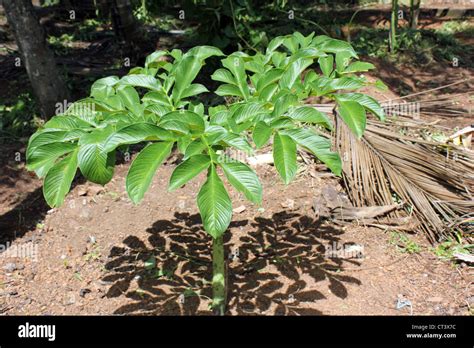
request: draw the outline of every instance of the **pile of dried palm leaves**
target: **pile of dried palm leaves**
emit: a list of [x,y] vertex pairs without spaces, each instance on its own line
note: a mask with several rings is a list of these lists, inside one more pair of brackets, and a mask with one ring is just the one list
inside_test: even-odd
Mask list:
[[[405,223],[407,229],[425,232],[431,242],[439,241],[453,233],[462,232],[465,237],[472,237],[474,217],[474,151],[440,141],[430,135],[450,132],[454,131],[422,120],[398,113],[383,123],[370,117],[367,121],[367,127],[364,135],[359,141],[340,119],[336,116],[335,144],[343,160],[343,179],[348,194],[354,207],[391,206],[398,204],[403,208],[394,210],[383,218],[386,222],[380,222],[380,226],[391,228],[386,221],[390,221],[402,228]],[[424,104],[431,109],[437,105],[433,100]],[[327,112],[330,105],[320,105],[316,108]],[[446,105],[446,100],[438,97],[439,105]],[[453,109],[452,117],[458,114],[459,109]],[[425,116],[422,101],[420,115]],[[450,108],[444,107],[445,114]]]

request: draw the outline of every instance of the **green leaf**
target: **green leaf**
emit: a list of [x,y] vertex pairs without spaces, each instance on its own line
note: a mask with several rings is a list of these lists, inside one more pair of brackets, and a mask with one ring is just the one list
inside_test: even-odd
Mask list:
[[182,186],[204,170],[208,168],[211,163],[210,156],[202,154],[198,154],[191,157],[184,161],[176,167],[171,176],[169,184],[169,191],[172,191]]
[[113,130],[110,127],[105,129],[99,129],[81,138],[79,142],[80,147],[77,156],[78,164],[82,174],[89,180],[103,185],[111,180],[113,175],[115,162],[115,152],[110,152],[108,153],[104,151],[104,145],[105,141],[110,135]]
[[341,175],[342,166],[339,154],[331,151],[331,141],[319,135],[308,129],[302,128],[298,129],[289,129],[281,131],[281,134],[284,134],[290,137],[299,145],[307,149],[319,159],[328,166],[329,169],[337,175]]
[[27,159],[34,149],[40,146],[56,142],[62,142],[75,141],[88,132],[80,129],[75,129],[68,131],[59,131],[47,129],[43,129],[36,132],[30,137],[29,142],[27,149],[26,155]]
[[266,113],[265,109],[263,107],[260,103],[254,102],[250,102],[252,103],[244,103],[244,104],[237,107],[235,111],[232,115],[232,116],[237,124],[242,123],[252,119],[254,119],[260,115]]
[[173,142],[158,142],[149,145],[142,150],[133,161],[128,172],[126,179],[126,189],[128,194],[132,201],[136,204],[143,198],[145,193],[150,185],[153,177],[160,164],[168,157],[173,146]]
[[215,81],[218,81],[233,85],[236,85],[236,81],[232,75],[231,72],[226,69],[222,69],[222,68],[217,70],[211,75],[211,79]]
[[40,178],[45,176],[47,172],[54,164],[57,159],[61,156],[72,151],[77,148],[76,144],[69,143],[55,142],[56,143],[51,143],[40,146],[34,149],[27,158],[27,170],[34,170]]
[[337,100],[339,114],[344,121],[354,134],[359,138],[361,138],[364,132],[366,125],[366,115],[365,110],[363,106],[357,102],[353,101],[347,101]]
[[240,56],[232,55],[222,60],[223,66],[227,68],[232,74],[234,78],[236,84],[240,92],[240,94],[244,99],[248,99],[250,95],[247,80],[247,76],[245,72],[244,61]]
[[229,133],[224,136],[223,135],[222,141],[228,145],[236,148],[245,152],[249,154],[253,152],[253,149],[245,138],[232,133]]
[[52,131],[46,130],[42,131],[40,130],[35,133],[30,137],[27,149],[26,157],[27,155],[27,159],[34,149],[40,146],[56,142],[63,142],[66,135],[68,131],[55,131],[57,130]]
[[121,99],[124,106],[135,114],[140,114],[140,98],[137,91],[136,91],[134,87],[130,86],[121,86],[117,89],[117,93]]
[[297,53],[289,57],[289,61],[290,63],[300,58],[309,58],[313,59],[321,57],[325,57],[328,55],[327,54],[320,50],[316,48],[304,48],[306,49],[301,49],[297,51]]
[[209,92],[209,91],[204,85],[200,84],[192,84],[187,88],[186,88],[182,94],[181,98],[185,98],[194,96],[202,93]]
[[311,41],[311,35],[307,38],[299,32],[294,32],[292,36],[293,36],[300,47],[307,47]]
[[153,104],[146,106],[145,111],[148,111],[160,117],[161,117],[170,112],[171,110],[171,108],[158,104]]
[[124,109],[124,105],[121,98],[117,95],[113,95],[104,99],[104,103],[105,103],[115,110],[122,110]]
[[205,139],[208,144],[213,145],[219,142],[223,139],[228,135],[228,132],[224,127],[216,125],[211,125],[206,128],[205,135]]
[[171,106],[170,102],[167,95],[163,92],[148,92],[143,96],[142,101],[146,103],[156,103],[164,106],[167,107]]
[[156,258],[153,256],[152,256],[144,262],[144,266],[146,270],[154,270],[156,267]]
[[333,70],[334,61],[334,57],[331,55],[329,55],[325,57],[320,57],[318,60],[318,62],[322,72],[323,72],[324,76],[329,77],[331,74]]
[[350,52],[346,51],[342,51],[337,53],[336,54],[336,68],[337,72],[341,73],[342,72],[349,66],[350,62],[352,56]]
[[199,115],[193,112],[182,109],[182,110],[178,111],[174,111],[164,115],[161,119],[160,124],[165,122],[172,121],[179,121],[185,123],[189,129],[197,133],[201,133],[204,132],[205,126],[204,119]]
[[155,62],[159,61],[160,57],[167,55],[167,52],[165,51],[159,50],[161,51],[156,51],[152,53],[146,57],[145,66],[147,68]]
[[78,150],[76,150],[51,167],[51,168],[46,175],[43,186],[43,194],[48,205],[52,207],[57,207],[61,206],[66,195],[69,191],[77,169],[77,154]]
[[[104,101],[113,96],[109,96],[101,100],[94,98],[85,98],[72,104],[65,114],[73,115],[91,124],[94,124],[95,118],[97,112],[106,111],[110,112],[117,111],[113,106]],[[134,87],[128,86],[124,86],[127,87],[133,88]],[[125,88],[122,86],[118,88]]]
[[290,64],[290,65],[285,72],[281,77],[279,84],[282,88],[286,88],[290,90],[298,79],[301,79],[301,75],[304,70],[312,64],[313,60],[311,59],[300,58]]
[[277,170],[286,185],[295,177],[297,170],[297,165],[296,144],[290,137],[279,133],[275,133],[273,143],[273,153],[274,163]]
[[183,135],[185,136],[178,137],[177,144],[177,148],[179,152],[184,153],[184,152],[188,146],[192,141],[192,137],[189,135]]
[[119,83],[123,85],[130,85],[128,86],[147,88],[156,91],[161,91],[161,84],[159,80],[154,77],[148,75],[140,74],[135,74],[131,75],[127,75],[121,78],[120,82]]
[[270,41],[268,45],[266,50],[266,54],[268,55],[278,48],[283,42],[284,41],[284,37],[280,36],[278,37],[276,37]]
[[327,116],[313,107],[303,106],[292,110],[288,113],[289,117],[297,121],[324,125],[326,127],[331,130],[332,126],[331,122]]
[[178,65],[176,69],[176,73],[175,84],[173,88],[172,98],[176,105],[181,98],[184,92],[191,84],[196,77],[200,70],[202,66],[202,60],[195,56],[191,55],[182,59]]
[[203,103],[197,102],[190,102],[188,106],[188,110],[197,114],[202,118],[206,118],[206,116],[204,114],[204,107]]
[[294,128],[296,125],[291,118],[287,117],[282,117],[275,119],[270,122],[270,127],[273,129],[281,129]]
[[160,126],[165,129],[170,131],[177,132],[180,136],[189,134],[190,130],[188,124],[182,121],[176,120],[169,120],[165,121],[160,121]]
[[235,96],[243,98],[243,95],[238,87],[234,85],[228,84],[222,84],[224,85],[220,85],[214,93],[220,96]]
[[287,55],[286,53],[280,52],[273,52],[271,56],[271,61],[275,67],[279,68],[283,68],[286,67],[285,60],[286,62]]
[[201,154],[207,147],[200,139],[196,139],[190,143],[187,147],[184,154],[183,160],[185,160],[192,156],[199,154]]
[[216,171],[214,164],[212,164],[208,171],[208,176],[206,181],[201,188],[198,194],[197,201],[198,206],[202,219],[205,230],[214,238],[220,237],[226,230],[231,222],[232,214],[232,204],[229,196],[223,184]]
[[159,140],[166,141],[174,141],[175,137],[172,133],[162,128],[150,123],[138,123],[124,127],[113,133],[104,141],[103,152],[109,152],[115,149],[117,146],[129,144],[134,144],[143,141]]
[[91,96],[98,99],[102,100],[115,93],[113,87],[119,80],[120,79],[116,76],[109,76],[111,77],[102,78],[94,82],[91,87]]
[[276,83],[272,83],[264,88],[260,91],[259,99],[263,101],[270,101],[278,89],[278,85]]
[[259,121],[255,126],[253,134],[253,140],[257,148],[260,148],[266,144],[271,136],[272,132],[272,128],[262,121]]
[[365,84],[359,79],[345,76],[340,78],[334,79],[330,81],[329,86],[332,90],[353,89],[358,89],[365,86]]
[[350,64],[343,72],[346,73],[363,72],[368,71],[375,68],[376,67],[372,64],[367,62],[362,62],[358,61]]
[[285,37],[283,41],[283,45],[293,54],[295,53],[298,48],[298,43],[296,39],[296,38],[291,35],[289,35]]
[[92,129],[91,124],[81,119],[74,116],[68,115],[58,115],[53,117],[44,124],[43,128],[50,130],[64,130],[83,129],[87,130]]
[[290,106],[294,105],[297,101],[298,99],[296,95],[292,94],[284,94],[279,97],[275,102],[274,109],[272,113],[272,114],[275,118],[281,116],[287,112],[289,110]]
[[190,49],[186,54],[186,56],[191,55],[193,55],[197,57],[202,61],[212,56],[222,56],[224,55],[222,51],[218,48],[213,46],[203,45],[201,46],[197,46]]
[[268,71],[263,74],[258,80],[258,81],[256,85],[256,90],[260,92],[266,87],[272,83],[277,81],[280,79],[284,72],[284,70],[275,68]]
[[78,155],[79,164],[81,172],[88,180],[99,184],[104,185],[112,179],[114,170],[115,160],[115,152],[106,153],[102,152],[103,148],[98,144],[88,144],[80,147]]
[[335,53],[342,52],[347,52],[349,53],[351,57],[357,58],[358,57],[356,53],[350,44],[344,41],[329,38],[321,42],[321,44],[316,48],[318,48],[325,52]]
[[374,84],[376,88],[382,91],[386,91],[388,90],[388,86],[380,80],[376,80],[375,84]]
[[221,166],[226,176],[229,181],[238,191],[243,193],[246,197],[250,201],[257,204],[261,204],[262,200],[262,187],[257,175],[252,169],[245,164],[234,160],[235,161],[225,162],[227,161],[220,162],[220,166]]
[[359,93],[348,93],[346,94],[338,94],[336,97],[337,100],[344,101],[354,101],[360,104],[364,107],[371,112],[381,120],[385,120],[385,114],[384,110],[378,102],[373,98],[367,95]]

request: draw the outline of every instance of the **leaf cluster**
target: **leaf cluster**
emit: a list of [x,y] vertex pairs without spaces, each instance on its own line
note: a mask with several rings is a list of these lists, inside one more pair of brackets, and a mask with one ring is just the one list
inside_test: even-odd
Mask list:
[[[236,52],[226,56],[217,48],[210,46],[197,46],[184,53],[180,50],[158,51],[148,56],[143,67],[135,67],[124,77],[111,76],[97,80],[91,87],[90,97],[76,102],[63,114],[55,116],[30,138],[27,151],[28,168],[44,179],[43,193],[50,207],[61,205],[78,170],[90,181],[104,185],[113,178],[116,150],[132,144],[145,143],[146,145],[132,162],[126,178],[126,189],[132,201],[137,204],[145,195],[157,170],[175,147],[183,154],[183,161],[176,167],[169,180],[169,190],[178,189],[202,172],[207,171],[207,177],[196,198],[205,229],[214,238],[219,237],[227,228],[232,218],[232,203],[223,182],[223,177],[238,191],[255,204],[262,203],[262,186],[256,174],[247,164],[225,155],[229,148],[248,154],[272,141],[274,165],[286,185],[295,177],[297,170],[297,147],[304,148],[322,161],[337,175],[341,175],[341,160],[338,154],[332,151],[330,141],[316,132],[314,127],[321,127],[331,130],[333,126],[327,115],[303,103],[310,96],[324,97],[335,101],[341,118],[358,137],[362,136],[366,123],[366,111],[384,119],[383,110],[375,99],[356,91],[369,83],[364,78],[356,74],[373,68],[372,64],[358,61],[356,53],[348,43],[325,36],[303,35],[297,32],[291,35],[278,37],[270,42],[265,52],[252,55]],[[199,94],[210,92],[205,86],[194,82],[206,60],[212,56],[221,57],[222,66],[210,78],[221,83],[214,93],[225,98],[228,102],[219,106],[206,108],[195,99]]]

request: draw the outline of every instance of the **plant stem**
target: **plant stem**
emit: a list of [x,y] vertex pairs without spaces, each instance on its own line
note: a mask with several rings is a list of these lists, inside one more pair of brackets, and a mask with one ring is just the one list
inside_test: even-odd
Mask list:
[[398,23],[398,0],[392,0],[391,18],[390,25],[390,50],[393,54],[397,49],[396,34]]
[[411,0],[410,3],[410,28],[416,30],[417,28],[418,23],[418,19],[420,11],[421,0]]
[[212,308],[213,308],[215,314],[220,315],[224,315],[225,309],[225,262],[224,253],[223,236],[218,237],[213,239],[212,260],[213,258],[213,276],[212,280],[213,296]]

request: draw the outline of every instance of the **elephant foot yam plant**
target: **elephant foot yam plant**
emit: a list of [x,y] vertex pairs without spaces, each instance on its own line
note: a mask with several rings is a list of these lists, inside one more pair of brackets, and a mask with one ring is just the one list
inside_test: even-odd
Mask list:
[[[43,192],[47,203],[54,208],[61,205],[78,170],[87,180],[104,185],[113,177],[116,151],[125,149],[132,144],[142,143],[147,144],[131,163],[126,179],[126,189],[131,200],[137,204],[144,196],[158,168],[175,148],[183,154],[183,160],[175,169],[169,180],[169,190],[177,190],[202,172],[207,171],[207,178],[197,194],[197,203],[204,228],[212,238],[213,275],[212,281],[213,295],[212,307],[217,314],[224,314],[226,301],[225,266],[223,235],[232,220],[232,203],[223,181],[225,180],[254,204],[262,203],[262,186],[256,174],[249,166],[226,155],[226,149],[238,150],[248,154],[272,141],[275,168],[286,185],[297,174],[297,147],[302,148],[313,154],[337,175],[341,175],[341,159],[337,152],[331,151],[331,141],[317,133],[319,126],[331,130],[333,126],[327,115],[302,103],[308,96],[316,96],[335,100],[341,118],[359,138],[365,130],[367,110],[380,118],[384,117],[382,108],[373,98],[354,91],[368,84],[365,78],[356,74],[374,68],[371,64],[358,61],[356,53],[348,43],[325,36],[304,36],[298,32],[287,36],[277,37],[270,42],[265,52],[252,55],[236,52],[226,56],[217,48],[209,46],[194,47],[185,53],[177,49],[170,51],[157,51],[148,56],[143,67],[134,67],[126,76],[101,78],[92,84],[90,97],[77,101],[63,114],[54,116],[30,138],[27,150],[27,167],[44,179]],[[211,92],[203,85],[193,82],[207,59],[212,56],[222,57],[221,66],[210,78],[221,83],[214,92],[228,101],[217,106],[205,107],[195,99],[199,94]]]

